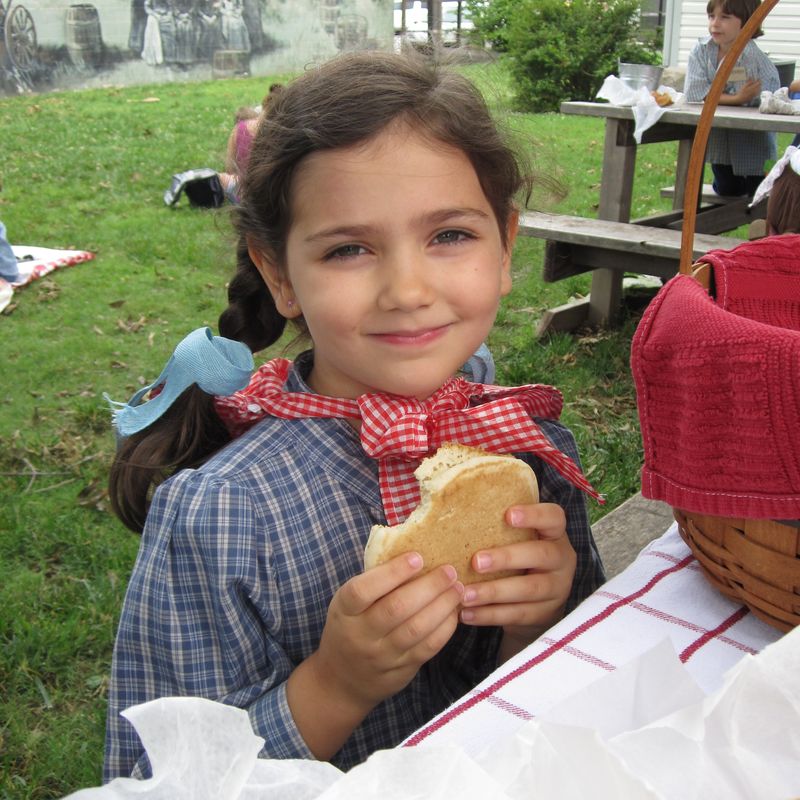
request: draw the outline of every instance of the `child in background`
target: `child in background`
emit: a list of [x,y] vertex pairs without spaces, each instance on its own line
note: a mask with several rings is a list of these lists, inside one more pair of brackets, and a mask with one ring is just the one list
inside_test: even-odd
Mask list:
[[792,233],[800,234],[800,148],[790,144],[781,158],[777,161],[755,193],[753,201],[754,206],[766,196],[769,196],[766,214],[766,232],[768,236]]
[[247,165],[252,144],[260,121],[268,112],[271,106],[276,100],[283,88],[283,84],[272,83],[262,101],[260,114],[243,115],[241,109],[237,113],[237,121],[229,137],[226,150],[226,161],[225,172],[219,173],[221,184],[230,202],[237,203],[238,187]]
[[[112,470],[110,493],[123,522],[144,533],[121,614],[110,683],[104,778],[150,773],[140,740],[120,711],[161,696],[201,696],[247,709],[254,731],[265,739],[264,757],[324,759],[348,769],[379,749],[393,747],[560,619],[605,579],[589,525],[583,492],[595,493],[580,473],[573,434],[558,422],[561,395],[549,386],[507,388],[470,383],[454,374],[486,337],[511,282],[511,254],[518,223],[517,195],[530,196],[531,181],[497,129],[480,94],[466,78],[399,54],[350,53],[307,72],[285,88],[281,101],[258,128],[234,221],[238,233],[237,268],[219,324],[223,339],[198,330],[184,341],[154,385],[161,393],[141,405],[142,389],[115,417],[122,443]],[[464,586],[447,565],[421,575],[421,558],[413,552],[363,573],[363,554],[371,526],[404,520],[418,499],[413,470],[444,438],[522,457],[537,473],[542,503],[508,509],[509,524],[533,530],[530,541],[476,553],[472,564],[481,573],[520,568],[522,574]],[[248,358],[280,338],[288,319],[306,331],[313,347],[292,362],[278,358],[262,366],[248,383]]]
[[[776,158],[776,135],[772,132],[740,131],[713,128],[710,132],[705,159],[711,162],[714,192],[723,196],[753,195],[764,176],[764,161]],[[760,4],[760,0],[709,0],[707,7],[710,35],[698,41],[690,53],[685,82],[685,94],[688,102],[701,102],[705,100],[718,68],[729,52],[741,29]],[[747,43],[731,73],[719,101],[719,105],[737,105],[758,106],[762,90],[773,92],[779,88],[779,79],[776,67],[751,39]],[[753,35],[753,39],[764,34],[759,28]]]

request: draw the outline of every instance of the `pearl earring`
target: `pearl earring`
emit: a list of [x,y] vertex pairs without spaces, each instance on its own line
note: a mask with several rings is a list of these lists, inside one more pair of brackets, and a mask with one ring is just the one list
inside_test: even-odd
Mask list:
[[289,308],[293,308],[294,306],[294,301],[290,299],[288,300],[287,301],[287,307]]

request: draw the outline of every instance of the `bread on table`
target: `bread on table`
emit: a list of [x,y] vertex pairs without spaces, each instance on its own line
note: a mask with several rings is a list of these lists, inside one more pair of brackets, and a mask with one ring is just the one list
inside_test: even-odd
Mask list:
[[434,455],[424,459],[414,473],[420,487],[421,503],[402,524],[394,526],[373,525],[365,551],[365,569],[372,568],[406,552],[415,551],[422,555],[424,562],[423,573],[443,564],[452,564],[458,572],[458,579],[464,584],[495,579],[514,572],[480,574],[473,569],[470,562],[477,551],[531,539],[531,530],[512,527],[505,522],[505,514],[508,508],[515,505],[537,503],[539,499],[537,478],[529,465],[513,456],[491,453],[475,448],[446,442]]
[[651,94],[659,106],[664,107],[668,106],[673,104],[673,98],[668,92],[664,92],[652,91]]

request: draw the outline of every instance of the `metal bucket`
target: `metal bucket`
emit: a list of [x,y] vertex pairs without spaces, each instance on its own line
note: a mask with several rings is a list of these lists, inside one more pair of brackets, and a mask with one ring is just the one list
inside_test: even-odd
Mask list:
[[70,59],[76,67],[98,69],[103,59],[103,46],[100,22],[97,9],[92,4],[77,4],[69,6],[66,15],[66,43]]
[[619,78],[628,87],[635,90],[643,86],[651,91],[656,89],[660,83],[663,71],[663,67],[654,65],[619,62]]

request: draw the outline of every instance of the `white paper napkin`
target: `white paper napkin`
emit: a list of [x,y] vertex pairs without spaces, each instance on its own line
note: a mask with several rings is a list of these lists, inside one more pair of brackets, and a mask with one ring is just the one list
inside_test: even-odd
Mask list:
[[[635,124],[634,138],[637,143],[641,143],[642,134],[656,123],[667,109],[659,105],[647,87],[641,87],[635,90],[626,85],[621,79],[613,75],[609,75],[605,79],[596,97],[600,99],[604,99],[615,105],[632,106]],[[657,90],[660,94],[667,94],[672,98],[673,104],[668,108],[676,108],[684,103],[684,95],[671,87],[660,85]]]

